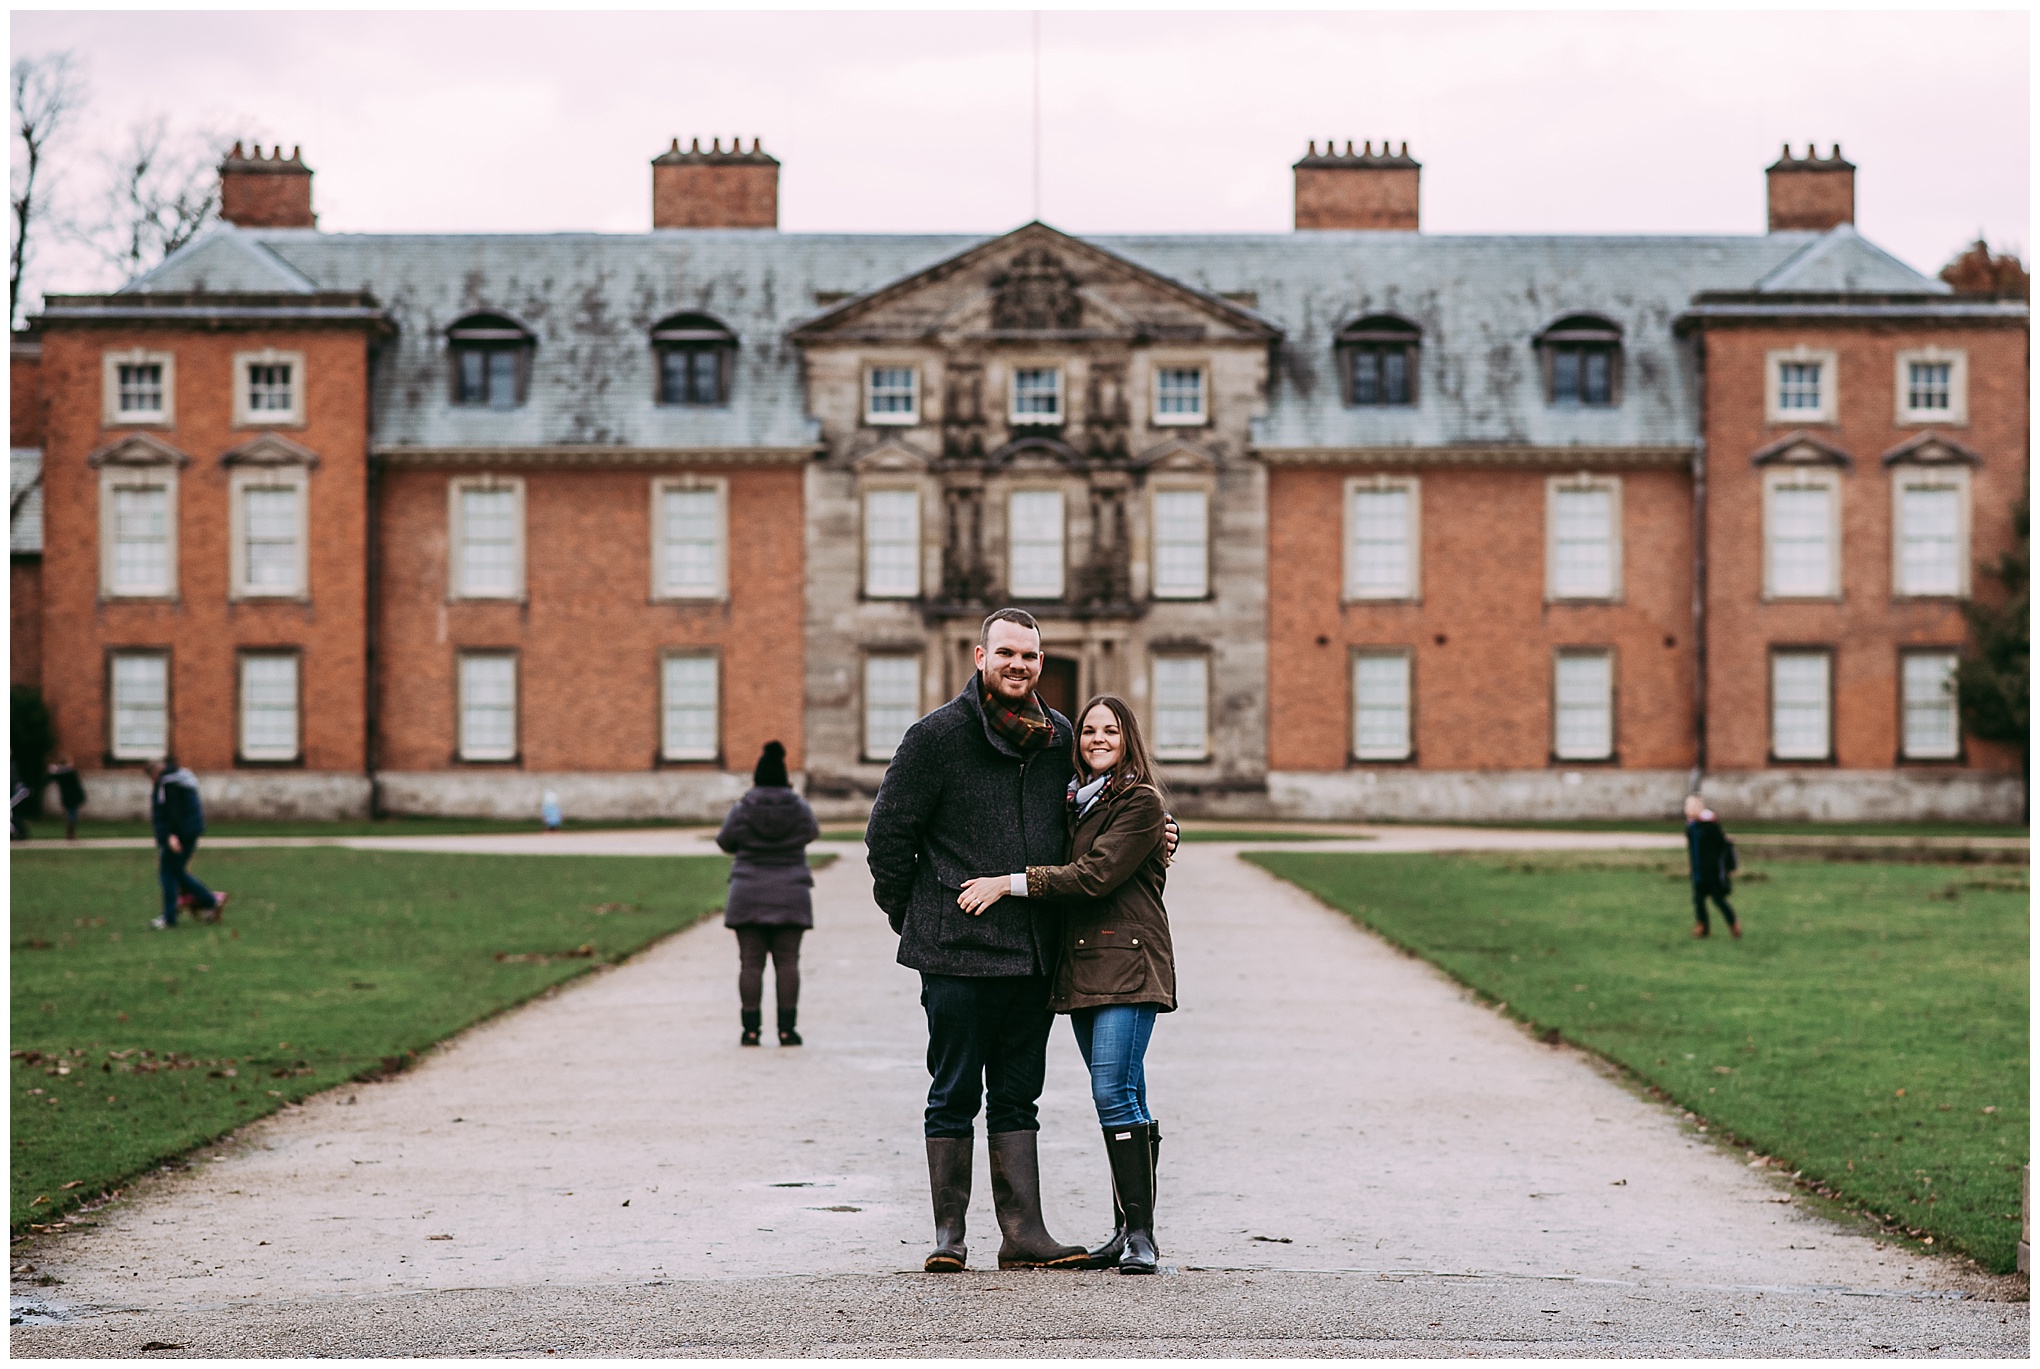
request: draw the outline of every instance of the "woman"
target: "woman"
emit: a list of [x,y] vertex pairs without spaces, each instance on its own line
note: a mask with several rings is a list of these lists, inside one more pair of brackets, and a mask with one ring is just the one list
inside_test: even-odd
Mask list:
[[1175,1009],[1175,976],[1169,927],[1162,897],[1166,876],[1164,804],[1136,718],[1128,704],[1114,695],[1091,699],[1080,715],[1068,801],[1070,840],[1068,864],[1029,868],[1021,875],[973,879],[962,890],[958,905],[976,915],[1005,895],[1064,900],[1060,944],[1049,997],[1052,1010],[1069,1014],[1087,1069],[1110,1163],[1118,1228],[1111,1239],[1091,1252],[1091,1267],[1152,1275],[1159,1260],[1153,1233],[1158,1128],[1147,1107],[1143,1060],[1157,1014]]
[[813,925],[810,891],[813,883],[805,848],[818,834],[818,823],[808,803],[791,790],[783,745],[768,741],[754,770],[754,785],[731,810],[718,835],[718,846],[734,855],[724,923],[735,930],[740,948],[740,1003],[742,1027],[740,1046],[757,1047],[761,1040],[763,971],[768,952],[775,968],[779,1045],[801,1046],[796,1021],[800,981],[798,959],[802,933]]

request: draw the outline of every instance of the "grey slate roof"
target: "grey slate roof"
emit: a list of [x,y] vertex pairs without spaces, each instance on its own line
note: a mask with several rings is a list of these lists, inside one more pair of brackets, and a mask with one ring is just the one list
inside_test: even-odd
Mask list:
[[41,554],[44,548],[43,527],[43,487],[41,477],[42,451],[34,448],[12,448],[10,452],[10,554]]
[[[816,295],[872,291],[985,240],[977,236],[788,234],[769,230],[680,230],[631,235],[348,235],[223,227],[195,242],[128,289],[363,290],[379,299],[398,328],[377,377],[375,442],[384,446],[474,447],[576,444],[695,448],[812,445],[819,431],[806,412],[798,353],[785,334],[824,306]],[[1284,329],[1276,378],[1256,440],[1269,447],[1489,444],[1668,446],[1692,442],[1698,428],[1689,352],[1675,339],[1673,324],[1700,291],[1946,293],[1946,286],[1913,271],[1847,229],[1754,236],[1450,236],[1387,232],[1098,236],[1086,240],[1190,286],[1220,295],[1254,291],[1257,312]],[[444,330],[471,312],[508,313],[539,337],[527,404],[509,412],[451,406]],[[1555,320],[1575,311],[1605,315],[1624,330],[1625,378],[1621,405],[1605,410],[1555,410],[1544,403],[1532,338]],[[1373,312],[1400,313],[1423,329],[1418,405],[1408,409],[1347,409],[1334,368],[1333,335],[1346,323]],[[682,310],[713,315],[737,334],[741,344],[726,409],[658,406],[649,329]]]

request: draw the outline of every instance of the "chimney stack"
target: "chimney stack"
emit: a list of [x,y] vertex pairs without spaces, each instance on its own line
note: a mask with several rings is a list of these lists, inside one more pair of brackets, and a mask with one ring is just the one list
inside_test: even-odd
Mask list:
[[1342,154],[1329,139],[1322,154],[1312,141],[1305,157],[1294,164],[1294,225],[1297,230],[1337,230],[1418,231],[1420,164],[1409,156],[1407,141],[1393,155],[1385,139],[1378,154],[1369,141],[1356,153],[1349,139]]
[[1823,231],[1854,220],[1854,165],[1842,159],[1838,142],[1827,159],[1818,158],[1814,145],[1808,144],[1806,158],[1795,160],[1789,144],[1784,146],[1780,160],[1767,168],[1768,231]]
[[697,137],[685,152],[676,136],[669,151],[653,159],[653,229],[706,228],[777,228],[779,161],[762,151],[759,139],[754,138],[749,152],[742,150],[741,139],[733,138],[729,150],[723,150],[717,137],[704,152]]
[[284,158],[279,143],[265,159],[258,143],[246,155],[238,141],[220,165],[220,218],[237,226],[255,228],[315,228],[317,219],[312,209],[312,170],[303,163],[300,149],[295,146],[289,158]]

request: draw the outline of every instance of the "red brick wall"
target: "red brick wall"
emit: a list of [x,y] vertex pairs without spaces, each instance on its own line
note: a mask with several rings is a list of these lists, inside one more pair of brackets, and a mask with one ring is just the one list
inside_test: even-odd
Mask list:
[[654,229],[682,228],[777,228],[779,166],[775,163],[679,164],[653,165],[653,225]]
[[10,443],[11,447],[32,448],[42,446],[45,418],[40,353],[31,351],[26,355],[15,353],[10,357]]
[[1350,649],[1360,646],[1412,647],[1414,765],[1437,770],[1536,769],[1550,765],[1553,650],[1573,645],[1614,649],[1617,755],[1621,768],[1684,768],[1692,762],[1691,493],[1685,470],[1623,472],[1624,602],[1611,605],[1558,605],[1545,603],[1545,471],[1421,469],[1421,604],[1341,604],[1344,482],[1354,471],[1276,466],[1269,480],[1270,765],[1275,770],[1338,770],[1350,764]]
[[11,684],[37,686],[42,683],[42,629],[41,564],[34,559],[14,560],[10,568],[10,644]]
[[[1890,768],[1896,763],[1899,741],[1898,651],[1902,645],[1960,645],[1968,634],[1959,606],[1951,601],[1893,597],[1891,477],[1879,458],[1924,429],[1895,422],[1896,353],[1927,345],[1967,349],[1969,373],[1968,425],[1939,429],[1984,458],[1972,477],[1972,561],[1991,561],[2012,542],[2011,508],[2023,489],[2027,455],[2026,334],[2017,328],[1757,328],[1713,329],[1706,336],[1709,579],[1708,768],[1762,769],[1769,753],[1769,648],[1773,643],[1833,646],[1835,763],[1844,768]],[[1767,425],[1764,392],[1766,352],[1800,345],[1837,353],[1839,422],[1808,429],[1854,455],[1854,467],[1842,474],[1842,599],[1838,602],[1762,602],[1762,475],[1751,463],[1752,454],[1801,425]],[[2016,759],[2003,749],[1971,741],[1969,764],[1991,770],[2016,769]],[[1976,592],[1988,597],[1994,584],[1975,575]]]
[[524,470],[526,603],[448,602],[448,471],[398,470],[385,473],[379,498],[381,561],[381,767],[397,772],[456,768],[456,653],[469,648],[513,648],[519,652],[519,747],[527,771],[651,771],[659,745],[659,658],[664,649],[711,646],[722,654],[722,743],[726,768],[747,772],[767,739],[784,742],[790,767],[802,764],[803,472],[798,466],[702,471],[728,478],[729,599],[720,603],[651,602],[651,473],[643,470]]
[[1420,170],[1416,168],[1347,168],[1297,167],[1294,174],[1294,227],[1298,230],[1373,230],[1416,231],[1419,227]]
[[[171,647],[171,742],[181,760],[199,771],[223,771],[234,767],[237,647],[299,646],[305,770],[364,770],[366,573],[366,343],[360,333],[332,331],[183,332],[170,329],[58,328],[44,337],[44,384],[50,407],[45,455],[45,688],[56,714],[61,743],[83,767],[100,763],[107,749],[105,653],[117,645]],[[305,354],[306,426],[283,433],[321,458],[309,481],[309,603],[228,602],[229,477],[219,458],[256,434],[232,425],[232,353],[268,346]],[[101,423],[102,352],[141,346],[176,353],[175,428],[150,430],[192,458],[178,478],[178,598],[173,602],[99,602],[99,478],[86,459],[133,429],[106,430]]]

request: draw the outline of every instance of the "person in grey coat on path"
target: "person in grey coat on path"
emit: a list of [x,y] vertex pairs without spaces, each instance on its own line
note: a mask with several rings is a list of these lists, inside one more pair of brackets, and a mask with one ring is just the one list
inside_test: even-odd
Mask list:
[[735,856],[730,875],[724,922],[736,932],[740,951],[739,986],[743,1047],[760,1045],[764,965],[769,953],[775,969],[778,1039],[783,1047],[803,1044],[796,1028],[799,988],[799,950],[803,932],[813,926],[811,891],[813,881],[805,849],[818,834],[818,823],[809,804],[791,789],[782,743],[768,741],[754,771],[754,785],[729,812],[717,838],[718,846]]

